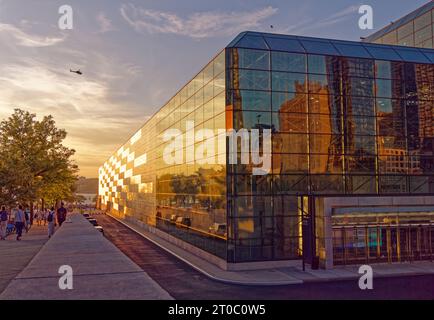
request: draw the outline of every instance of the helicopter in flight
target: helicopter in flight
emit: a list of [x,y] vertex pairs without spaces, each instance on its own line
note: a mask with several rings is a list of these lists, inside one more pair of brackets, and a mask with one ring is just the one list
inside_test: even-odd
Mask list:
[[75,73],[79,75],[82,75],[82,72],[79,70],[81,69],[75,70],[70,69],[70,72]]

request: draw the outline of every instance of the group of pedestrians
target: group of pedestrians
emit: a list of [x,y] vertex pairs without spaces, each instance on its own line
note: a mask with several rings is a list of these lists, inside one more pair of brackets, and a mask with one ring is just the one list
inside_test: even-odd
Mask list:
[[[0,240],[6,240],[7,231],[9,226],[14,226],[16,233],[16,240],[20,242],[24,230],[28,232],[31,226],[30,217],[30,209],[26,206],[24,210],[22,205],[20,205],[14,210],[14,213],[7,211],[5,206],[2,206],[0,212]],[[35,210],[34,217],[38,226],[48,225],[48,237],[50,238],[54,233],[56,225],[61,226],[66,219],[67,211],[62,202],[61,205],[56,211],[54,207],[52,207],[48,210]]]

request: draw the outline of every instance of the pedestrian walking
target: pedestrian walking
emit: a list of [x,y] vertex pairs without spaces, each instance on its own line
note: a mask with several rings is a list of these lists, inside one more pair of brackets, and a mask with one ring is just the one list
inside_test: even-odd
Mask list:
[[15,213],[15,217],[14,219],[17,237],[16,240],[19,241],[21,240],[22,235],[22,231],[25,226],[26,219],[25,218],[25,214],[21,205],[19,205],[18,208]]
[[65,220],[66,220],[67,212],[66,207],[65,209],[64,204],[65,203],[61,202],[61,206],[58,210],[57,208],[57,221],[60,227]]
[[54,233],[55,229],[55,212],[54,207],[52,207],[47,216],[48,228],[48,237],[51,238],[51,237]]
[[2,240],[6,240],[6,235],[8,220],[8,213],[6,210],[5,206],[3,206],[1,207],[0,216],[0,239]]

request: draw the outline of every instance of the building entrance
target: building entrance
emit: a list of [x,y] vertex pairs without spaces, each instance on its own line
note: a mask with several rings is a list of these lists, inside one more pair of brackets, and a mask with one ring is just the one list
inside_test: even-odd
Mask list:
[[427,212],[367,213],[351,214],[341,214],[333,216],[333,260],[336,265],[384,262],[389,263],[398,262],[426,260],[433,260],[434,234],[434,212]]

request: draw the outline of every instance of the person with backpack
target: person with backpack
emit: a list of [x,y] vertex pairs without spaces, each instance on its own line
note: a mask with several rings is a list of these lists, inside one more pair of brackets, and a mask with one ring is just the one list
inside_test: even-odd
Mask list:
[[51,237],[54,233],[55,229],[55,212],[54,207],[51,207],[51,210],[48,212],[46,221],[48,222],[48,237],[51,238]]
[[65,209],[64,204],[65,203],[61,202],[61,206],[58,210],[57,208],[57,219],[59,226],[59,228],[66,219],[67,213],[66,207]]
[[18,210],[16,210],[14,219],[17,237],[16,240],[19,241],[21,240],[22,235],[22,231],[25,226],[25,213],[24,213],[22,205],[18,205]]
[[6,235],[8,219],[8,213],[6,210],[5,206],[3,206],[1,207],[0,216],[0,239],[2,240],[6,240]]

